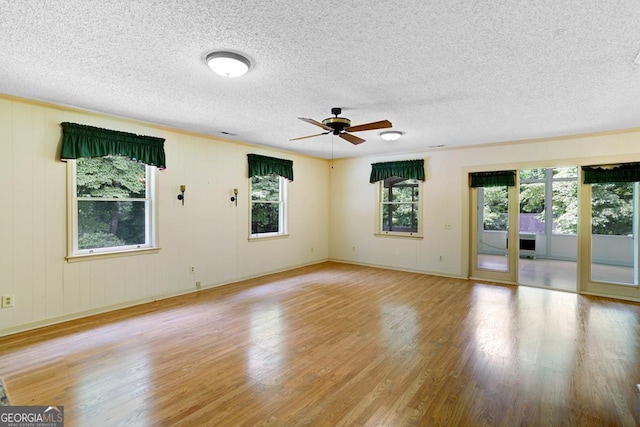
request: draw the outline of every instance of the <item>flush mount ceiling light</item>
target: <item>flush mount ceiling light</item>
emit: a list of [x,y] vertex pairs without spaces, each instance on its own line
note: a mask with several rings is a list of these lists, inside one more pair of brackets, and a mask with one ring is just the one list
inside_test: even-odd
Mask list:
[[389,131],[381,132],[380,134],[381,138],[386,141],[394,141],[400,138],[403,134],[403,133],[399,131],[395,131],[391,130],[393,131]]
[[207,54],[205,61],[210,68],[217,74],[224,77],[238,77],[243,75],[250,69],[250,61],[242,55],[236,53],[224,51],[218,51]]

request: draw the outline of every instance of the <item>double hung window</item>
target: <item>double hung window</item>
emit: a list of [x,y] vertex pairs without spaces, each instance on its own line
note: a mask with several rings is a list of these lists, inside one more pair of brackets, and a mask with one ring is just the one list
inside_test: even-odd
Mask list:
[[287,180],[275,174],[270,175],[256,176],[251,177],[251,237],[259,237],[283,235],[287,233],[286,211],[287,187]]
[[71,255],[78,255],[153,248],[155,244],[155,202],[154,167],[134,161],[126,157],[109,155],[104,157],[82,158],[69,162],[72,172],[72,184],[73,188],[70,213],[72,236]]
[[424,169],[424,159],[378,163],[372,164],[370,182],[378,184],[378,208],[376,230],[376,234],[418,237],[422,235],[421,216],[421,192],[422,182],[425,178]]
[[157,248],[157,230],[155,168],[165,168],[164,139],[64,122],[61,159],[68,162],[68,257],[127,252]]
[[274,237],[287,235],[287,193],[289,181],[293,181],[293,162],[289,160],[270,157],[254,154],[248,154],[248,174],[250,181],[250,228],[249,232],[250,238]]
[[382,232],[418,233],[420,197],[420,180],[408,179],[402,177],[392,176],[380,182],[380,199],[381,222],[380,227]]

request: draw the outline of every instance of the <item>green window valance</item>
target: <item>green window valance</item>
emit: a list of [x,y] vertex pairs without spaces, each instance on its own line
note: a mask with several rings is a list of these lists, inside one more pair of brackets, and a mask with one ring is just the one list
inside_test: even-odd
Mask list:
[[506,171],[478,172],[469,174],[470,182],[470,187],[484,187],[507,186],[515,186],[516,172],[515,170],[510,170]]
[[413,160],[375,163],[371,164],[372,167],[370,177],[370,183],[372,183],[383,180],[393,176],[397,176],[409,179],[425,180],[424,163],[424,159],[419,159],[417,160]]
[[627,163],[629,164],[608,165],[586,166],[582,166],[583,176],[583,182],[586,184],[601,183],[624,182],[636,182],[640,181],[640,163]]
[[270,157],[254,154],[248,154],[248,172],[249,178],[256,176],[261,176],[275,174],[283,177],[293,182],[293,161],[289,160]]
[[118,155],[125,156],[146,164],[156,166],[161,169],[166,168],[164,145],[165,139],[156,137],[138,135],[131,133],[105,129],[73,123],[61,122],[63,133],[61,160],[91,157],[101,157],[109,155]]

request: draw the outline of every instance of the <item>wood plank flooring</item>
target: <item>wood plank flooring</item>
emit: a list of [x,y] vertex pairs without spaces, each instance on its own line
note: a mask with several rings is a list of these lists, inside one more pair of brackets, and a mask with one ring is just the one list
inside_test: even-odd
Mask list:
[[[539,286],[545,288],[576,292],[577,286],[577,265],[576,261],[555,260],[542,258],[518,258],[519,284],[524,285]],[[602,264],[591,264],[591,276],[594,281],[600,281],[606,283],[619,283],[633,286],[634,280],[634,268],[630,267],[606,265]],[[507,258],[502,255],[491,255],[483,254],[478,256],[478,266],[482,268],[506,271],[507,267]]]
[[325,263],[10,336],[0,339],[0,370],[12,405],[65,405],[66,426],[299,426],[422,426],[607,425],[640,426],[640,397],[636,384],[640,383],[640,305],[542,289],[489,284],[335,263]]

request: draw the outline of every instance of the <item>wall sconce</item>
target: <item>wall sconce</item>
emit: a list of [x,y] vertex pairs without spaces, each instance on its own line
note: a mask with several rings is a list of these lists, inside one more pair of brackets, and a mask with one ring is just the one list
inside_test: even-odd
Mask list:
[[177,197],[177,199],[182,201],[182,205],[184,206],[184,194],[186,190],[186,185],[180,185],[180,189],[181,195],[180,193]]
[[237,200],[238,190],[239,189],[235,188],[233,190],[234,197],[233,195],[230,200],[233,202],[235,202],[236,207],[237,205]]

